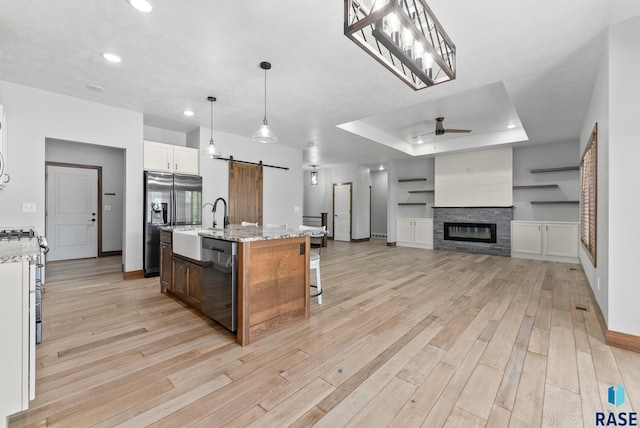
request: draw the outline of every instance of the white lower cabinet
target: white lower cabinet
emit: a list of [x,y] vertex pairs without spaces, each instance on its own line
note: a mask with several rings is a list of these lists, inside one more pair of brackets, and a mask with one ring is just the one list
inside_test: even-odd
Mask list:
[[400,246],[433,249],[433,219],[419,218],[401,218],[396,220],[396,245]]
[[[2,278],[3,294],[0,300],[0,323],[3,327],[0,331],[0,340],[4,349],[0,355],[0,427],[6,427],[8,416],[28,408],[29,398],[29,370],[35,367],[35,358],[30,360],[30,352],[35,353],[35,338],[31,339],[31,333],[29,316],[30,306],[30,286],[35,284],[35,274],[31,274],[29,261],[0,263],[0,278]],[[35,371],[30,375],[35,376]]]
[[542,224],[531,222],[514,222],[511,223],[512,229],[512,235],[511,249],[512,253],[518,253],[538,255],[542,255]]
[[512,231],[511,252],[512,257],[528,258],[575,263],[578,263],[578,239],[579,223],[575,222],[542,222],[520,221],[511,221]]

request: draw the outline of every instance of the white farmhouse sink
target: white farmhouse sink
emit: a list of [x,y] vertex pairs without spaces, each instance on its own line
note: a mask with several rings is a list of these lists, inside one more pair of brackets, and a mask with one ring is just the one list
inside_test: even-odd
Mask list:
[[208,253],[202,251],[202,237],[198,236],[199,233],[206,232],[211,232],[211,229],[195,229],[197,230],[179,231],[173,231],[173,238],[172,242],[173,246],[173,253],[192,259],[200,261],[208,261],[209,257]]

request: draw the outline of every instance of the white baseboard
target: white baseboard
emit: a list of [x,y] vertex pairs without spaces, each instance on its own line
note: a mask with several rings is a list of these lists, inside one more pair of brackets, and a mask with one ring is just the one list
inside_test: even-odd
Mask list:
[[575,257],[565,257],[544,255],[524,253],[515,252],[511,252],[511,257],[516,258],[531,259],[538,260],[559,262],[577,264],[579,263],[579,258]]
[[410,243],[402,242],[396,242],[396,246],[405,247],[417,248],[426,249],[433,249],[433,245],[423,244]]

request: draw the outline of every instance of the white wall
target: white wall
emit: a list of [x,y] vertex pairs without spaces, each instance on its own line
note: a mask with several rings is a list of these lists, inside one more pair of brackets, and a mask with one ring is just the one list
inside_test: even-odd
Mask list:
[[[296,227],[302,223],[303,190],[302,151],[275,144],[264,144],[253,142],[250,138],[221,132],[214,130],[214,140],[216,145],[222,152],[224,158],[232,156],[237,160],[274,165],[290,168],[287,170],[264,167],[263,172],[263,223],[286,224]],[[228,202],[228,162],[222,160],[200,157],[200,169],[203,180],[203,203],[209,202],[213,203],[218,197],[222,197]],[[199,128],[194,130],[187,135],[187,141],[191,147],[194,141],[199,141],[200,151],[208,147],[211,131],[207,128]],[[207,226],[211,225],[213,220],[211,211],[207,208],[203,212],[203,224]],[[217,221],[220,225],[223,217],[219,208]]]
[[638,181],[634,176],[640,154],[640,147],[637,143],[637,101],[640,97],[640,82],[636,79],[640,69],[640,53],[637,48],[640,38],[640,16],[609,27],[605,35],[605,48],[581,134],[580,153],[584,151],[594,124],[598,122],[598,133],[597,254],[595,267],[591,262],[584,249],[580,247],[580,260],[597,301],[602,311],[609,330],[632,335],[640,336],[640,313],[637,309],[637,303],[640,299],[640,289],[637,285],[637,243],[640,239],[640,229],[633,227],[640,211],[640,199],[635,197],[638,193]]
[[594,86],[581,133],[579,153],[580,160],[589,140],[594,124],[598,122],[598,136],[597,159],[598,166],[597,189],[597,243],[596,266],[594,267],[582,246],[579,247],[579,257],[589,283],[606,322],[608,325],[609,303],[609,168],[609,65],[608,30],[602,36],[607,40]]
[[387,234],[387,205],[388,171],[372,170],[370,174],[371,176],[371,232],[375,234]]
[[435,164],[435,205],[441,207],[499,206],[512,206],[513,202],[512,184],[513,180],[513,160],[512,147],[498,149],[467,152],[457,154],[437,156]]
[[[640,240],[640,229],[636,227],[640,211],[640,203],[637,173],[640,156],[640,144],[638,144],[638,100],[640,100],[640,82],[638,78],[640,70],[640,16],[615,25],[610,28],[609,40],[609,136],[604,135],[601,143],[608,144],[609,150],[609,295],[609,330],[640,336],[640,312],[637,307],[640,300],[640,289],[638,285],[637,262],[637,245]],[[598,246],[600,246],[600,239],[598,234]]]
[[513,185],[559,184],[557,189],[513,189],[514,220],[529,221],[579,221],[579,208],[578,204],[534,205],[529,202],[533,200],[579,200],[579,171],[567,171],[531,174],[530,169],[547,168],[565,166],[575,166],[579,164],[581,154],[578,140],[566,142],[513,147]]
[[[12,178],[10,184],[0,192],[0,224],[34,224],[39,231],[45,231],[44,205],[45,199],[45,139],[50,138],[88,143],[125,149],[125,177],[126,183],[123,261],[126,271],[142,270],[142,220],[143,178],[142,170],[143,152],[143,117],[141,113],[130,111],[6,82],[0,80],[0,102],[6,110],[10,159],[9,172]],[[36,213],[22,213],[22,202],[36,202]]]
[[144,140],[158,142],[175,145],[182,146],[187,146],[187,135],[184,133],[169,130],[148,126],[144,126],[143,131],[143,136]]
[[[102,220],[102,252],[122,251],[124,211],[125,165],[125,155],[124,150],[115,148],[83,143],[51,139],[47,138],[45,142],[45,161],[97,166],[102,166],[102,206],[100,212]],[[105,206],[110,206],[109,211],[105,210]]]

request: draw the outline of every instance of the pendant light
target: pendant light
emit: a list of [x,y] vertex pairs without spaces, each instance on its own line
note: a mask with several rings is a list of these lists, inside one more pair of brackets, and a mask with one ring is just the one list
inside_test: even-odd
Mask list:
[[223,155],[215,145],[213,138],[213,104],[217,99],[212,96],[206,97],[210,103],[211,107],[211,118],[210,139],[209,146],[205,150],[205,156],[212,158],[219,158]]
[[310,184],[313,185],[318,185],[318,172],[316,168],[316,165],[312,165],[312,169],[313,168],[310,174]]
[[251,140],[262,143],[274,143],[278,141],[277,137],[270,128],[267,121],[267,99],[266,78],[266,74],[267,70],[271,69],[271,63],[264,61],[259,64],[260,68],[262,68],[265,72],[265,82],[264,86],[265,90],[265,113],[262,126],[251,135]]

